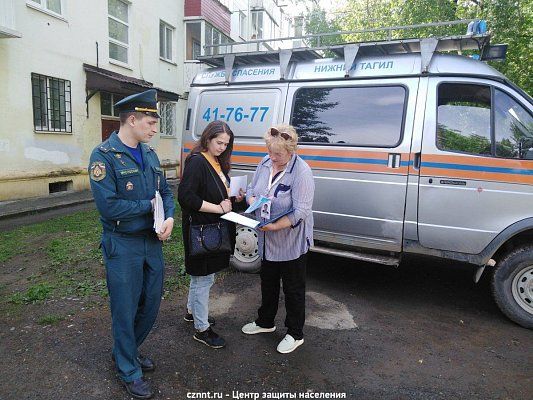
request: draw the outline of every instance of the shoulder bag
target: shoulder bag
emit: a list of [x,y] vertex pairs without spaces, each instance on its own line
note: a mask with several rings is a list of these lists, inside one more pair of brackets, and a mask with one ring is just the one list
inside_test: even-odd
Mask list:
[[[229,232],[228,222],[224,220],[219,220],[219,222],[215,223],[199,225],[193,225],[192,220],[192,216],[190,216],[189,245],[189,257],[202,257],[221,254],[228,254],[232,252],[231,242]],[[209,164],[208,169],[213,179],[215,184],[221,195],[223,201],[226,197],[222,193]]]

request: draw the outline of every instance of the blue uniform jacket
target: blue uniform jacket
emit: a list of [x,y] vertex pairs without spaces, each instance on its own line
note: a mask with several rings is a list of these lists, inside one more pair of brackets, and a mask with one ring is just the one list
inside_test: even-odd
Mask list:
[[173,217],[175,209],[172,192],[166,181],[157,156],[153,148],[145,144],[141,144],[144,167],[144,172],[129,151],[117,136],[117,132],[113,132],[109,138],[94,149],[90,158],[89,168],[90,182],[97,209],[99,210],[104,231],[113,231],[123,233],[137,233],[153,229],[153,218],[151,201],[159,184],[159,190],[163,200],[165,214],[165,218]]

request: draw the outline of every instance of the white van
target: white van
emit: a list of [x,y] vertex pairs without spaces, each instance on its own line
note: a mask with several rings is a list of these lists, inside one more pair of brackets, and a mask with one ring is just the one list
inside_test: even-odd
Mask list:
[[[533,328],[533,100],[500,73],[483,62],[465,56],[444,54],[440,51],[485,48],[484,55],[491,51],[485,35],[448,38],[402,40],[332,46],[328,49],[340,58],[322,58],[315,49],[302,49],[219,55],[201,58],[212,67],[200,72],[192,83],[183,140],[183,160],[208,123],[216,119],[225,120],[235,133],[232,175],[251,175],[266,151],[262,136],[271,125],[282,123],[294,125],[300,137],[298,153],[313,169],[316,187],[313,209],[315,225],[315,251],[390,265],[398,265],[403,253],[413,253],[466,262],[477,265],[476,282],[487,265],[491,267],[494,297],[500,308],[509,318],[525,327]],[[244,227],[239,229],[233,265],[242,270],[257,269],[257,231]]]

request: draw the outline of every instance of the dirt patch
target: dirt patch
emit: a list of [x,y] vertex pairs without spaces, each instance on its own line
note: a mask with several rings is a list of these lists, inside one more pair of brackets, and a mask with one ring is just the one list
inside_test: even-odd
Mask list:
[[[478,286],[471,286],[471,268],[460,265],[421,261],[407,262],[398,269],[362,264],[321,256],[310,256],[307,287],[307,319],[304,345],[290,355],[277,354],[276,347],[285,334],[283,300],[278,313],[276,333],[248,336],[239,331],[244,324],[255,319],[260,300],[260,276],[228,272],[217,281],[212,290],[211,315],[216,318],[215,330],[228,341],[226,349],[212,350],[193,340],[194,326],[183,320],[186,298],[178,243],[174,241],[168,259],[166,291],[156,325],[142,348],[142,352],[153,357],[157,364],[157,371],[147,376],[157,389],[157,399],[186,399],[189,393],[220,393],[225,398],[256,393],[270,395],[285,393],[343,393],[350,399],[528,399],[532,397],[532,332],[515,325],[502,315],[492,301],[486,276]],[[0,306],[0,351],[3,362],[0,399],[128,399],[117,378],[110,359],[111,323],[107,299],[98,285],[82,291],[81,282],[99,282],[103,277],[103,265],[87,251],[84,260],[63,265],[52,262],[54,257],[61,261],[70,253],[55,245],[54,252],[41,251],[65,232],[48,232],[31,243],[31,256],[17,255],[2,263],[3,281]],[[47,281],[55,288],[43,299],[14,303],[5,300],[16,290],[28,294],[28,288]],[[71,291],[58,291],[58,279],[65,279],[64,271]]]

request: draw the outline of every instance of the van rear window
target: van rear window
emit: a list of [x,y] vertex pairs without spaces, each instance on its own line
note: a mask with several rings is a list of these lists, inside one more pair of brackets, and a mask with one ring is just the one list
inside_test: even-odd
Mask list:
[[297,130],[300,142],[307,143],[378,147],[396,147],[401,141],[403,126],[404,105],[406,100],[406,89],[401,86],[383,86],[377,87],[308,88],[301,88],[296,92],[291,123]]

